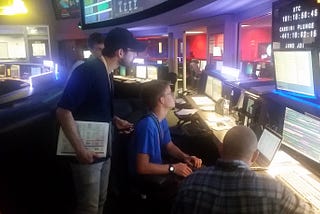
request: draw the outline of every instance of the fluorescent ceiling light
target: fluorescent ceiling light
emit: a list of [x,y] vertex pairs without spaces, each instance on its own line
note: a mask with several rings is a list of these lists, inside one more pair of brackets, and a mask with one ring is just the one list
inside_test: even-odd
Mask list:
[[189,34],[201,34],[205,32],[201,31],[187,31],[184,33]]
[[24,0],[13,0],[12,3],[13,4],[3,5],[5,6],[0,6],[0,15],[13,15],[22,14],[26,14],[28,11],[23,1]]

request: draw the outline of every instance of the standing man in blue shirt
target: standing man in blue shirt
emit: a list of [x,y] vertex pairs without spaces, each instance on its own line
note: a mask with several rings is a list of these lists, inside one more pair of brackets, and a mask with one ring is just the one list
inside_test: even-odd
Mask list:
[[[134,125],[127,121],[119,118],[113,114],[113,87],[111,73],[121,65],[126,66],[130,66],[137,52],[143,51],[147,46],[140,42],[133,37],[132,33],[125,29],[121,28],[115,28],[106,35],[104,43],[105,48],[102,51],[102,57],[89,60],[77,67],[71,76],[56,110],[57,118],[61,125],[63,131],[74,149],[76,154],[76,158],[70,160],[70,164],[72,172],[76,195],[76,208],[75,213],[80,214],[102,214],[104,205],[107,197],[107,193],[111,161],[110,159],[111,153],[112,134],[109,134],[109,143],[106,157],[99,157],[96,153],[85,148],[77,130],[75,120],[102,122],[107,122],[114,125],[119,129],[129,129]],[[113,133],[110,129],[109,133]]]

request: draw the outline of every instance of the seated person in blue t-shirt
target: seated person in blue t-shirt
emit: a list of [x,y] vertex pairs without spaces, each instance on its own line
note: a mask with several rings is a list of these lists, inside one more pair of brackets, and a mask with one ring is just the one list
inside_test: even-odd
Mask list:
[[[168,111],[175,106],[175,101],[170,86],[169,82],[162,80],[155,80],[145,83],[141,96],[149,110],[149,114],[142,118],[136,125],[132,143],[129,152],[130,167],[131,173],[137,177],[147,177],[150,175],[158,176],[165,175],[175,175],[182,178],[186,177],[192,173],[192,168],[200,168],[203,161],[195,156],[190,156],[182,151],[172,142],[166,117]],[[181,162],[165,164],[162,155],[166,152],[168,156],[171,156]]]

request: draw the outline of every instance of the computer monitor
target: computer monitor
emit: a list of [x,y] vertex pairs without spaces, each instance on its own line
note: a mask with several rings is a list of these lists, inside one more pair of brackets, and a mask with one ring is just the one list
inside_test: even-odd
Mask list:
[[88,59],[90,57],[91,53],[91,51],[89,50],[83,50],[83,55],[84,59]]
[[205,94],[215,101],[216,103],[222,96],[222,81],[216,78],[209,75],[208,74],[205,89]]
[[313,97],[315,97],[314,74],[313,66],[312,53],[310,50],[296,50],[292,51],[273,51],[274,56],[275,76],[276,85],[276,89],[279,90],[293,93],[296,95],[303,95]]
[[0,77],[6,77],[6,66],[4,64],[0,64]]
[[241,74],[245,76],[252,76],[253,72],[253,67],[254,65],[253,64],[255,63],[247,61],[242,61],[240,65]]
[[214,69],[221,71],[223,66],[223,61],[216,61],[216,68]]
[[199,67],[201,71],[205,70],[207,63],[207,61],[205,60],[200,60],[200,66]]
[[143,79],[147,79],[147,66],[143,65],[137,65],[136,68],[136,73],[135,77],[138,78]]
[[31,69],[31,76],[40,75],[41,73],[42,68],[39,66],[32,66]]
[[147,77],[148,79],[157,80],[158,76],[158,74],[157,70],[158,70],[157,66],[148,65],[147,68]]
[[282,136],[283,134],[283,144],[288,147],[297,152],[303,156],[316,162],[316,163],[320,163],[320,137],[319,133],[320,127],[320,119],[310,114],[304,114],[290,108],[286,107],[284,120],[283,131]]
[[20,78],[20,66],[18,65],[11,65],[10,69],[11,77],[14,78]]
[[124,66],[119,66],[119,75],[122,76],[126,76],[126,67]]

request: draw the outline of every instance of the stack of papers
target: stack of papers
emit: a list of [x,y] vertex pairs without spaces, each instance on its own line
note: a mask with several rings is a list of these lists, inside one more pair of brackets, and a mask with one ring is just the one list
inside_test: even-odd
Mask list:
[[212,101],[214,100],[212,100],[206,96],[194,96],[196,97],[191,97],[195,103],[195,104],[199,106],[204,105],[212,105],[216,104]]
[[192,115],[198,111],[197,109],[182,109],[180,110],[174,113],[176,113],[176,115],[181,116]]

